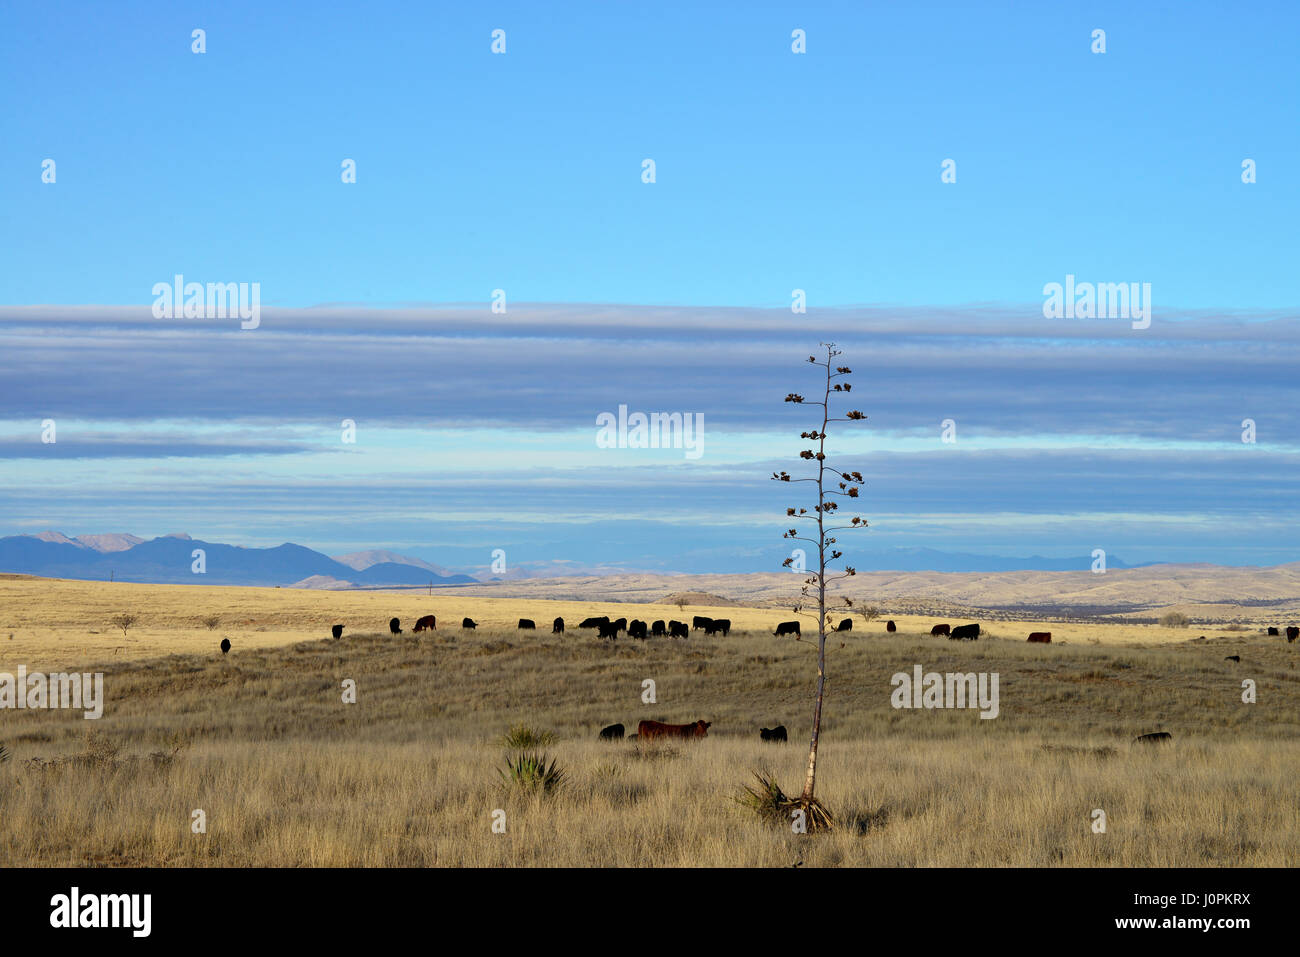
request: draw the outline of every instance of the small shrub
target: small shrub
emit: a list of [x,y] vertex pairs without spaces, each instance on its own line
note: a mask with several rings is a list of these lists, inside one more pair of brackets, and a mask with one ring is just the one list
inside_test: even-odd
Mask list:
[[775,780],[771,772],[765,771],[761,772],[755,771],[754,775],[758,786],[743,786],[741,795],[736,798],[738,803],[751,809],[766,823],[783,828],[791,827],[793,811],[803,809],[805,816],[805,823],[809,833],[833,829],[835,823],[829,811],[815,798],[808,802],[786,796]]
[[205,625],[209,630],[213,630],[221,624],[221,617],[218,615],[211,615],[201,619],[203,625]]
[[566,772],[559,768],[555,759],[548,762],[547,754],[529,751],[506,759],[506,769],[499,771],[506,788],[516,788],[530,793],[551,794],[558,790],[565,784]]
[[116,616],[110,619],[110,623],[121,629],[125,638],[129,628],[135,624],[138,618],[133,614],[124,613]]
[[1170,611],[1160,617],[1159,622],[1162,627],[1171,628],[1187,628],[1190,623],[1190,619],[1185,615],[1179,612]]
[[548,746],[554,743],[557,737],[550,731],[539,731],[522,724],[513,727],[502,737],[501,742],[504,747],[518,750],[539,748]]

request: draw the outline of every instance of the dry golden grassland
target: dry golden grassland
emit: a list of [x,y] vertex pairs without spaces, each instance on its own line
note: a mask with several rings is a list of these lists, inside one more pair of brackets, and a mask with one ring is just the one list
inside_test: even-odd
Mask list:
[[[647,619],[711,614],[709,609],[362,593],[9,580],[0,581],[0,672],[62,670],[105,671],[105,714],[96,722],[69,711],[0,710],[0,740],[13,756],[0,767],[0,865],[468,865],[839,865],[1294,866],[1300,858],[1300,669],[1300,646],[1249,631],[1197,642],[1186,629],[1152,644],[1153,628],[986,622],[987,637],[966,644],[928,637],[929,621],[899,619],[900,635],[885,636],[882,622],[831,643],[818,795],[841,822],[833,833],[809,836],[770,827],[733,800],[757,769],[770,768],[788,791],[798,791],[806,758],[814,668],[812,643],[772,638],[771,625],[789,614],[742,608],[717,609],[736,623],[729,637],[603,642],[572,627],[583,615],[611,613]],[[1001,715],[982,721],[976,711],[894,710],[890,677],[918,664],[927,671],[998,672]],[[529,795],[503,785],[503,733],[517,723],[555,733],[545,750],[567,773],[554,795]],[[656,746],[597,741],[601,726],[644,719],[713,722],[707,739]],[[789,745],[762,744],[756,729],[780,724],[791,730]],[[1170,730],[1168,747],[1132,747],[1135,734]],[[106,621],[122,610],[139,615],[125,640]],[[410,635],[415,616],[438,614],[437,634]],[[1028,630],[1052,630],[1051,646],[1025,644]],[[206,811],[207,834],[190,833],[193,810]],[[1246,677],[1258,684],[1258,703],[1241,702]],[[658,703],[642,704],[643,680],[655,681]],[[1091,830],[1094,808],[1108,815],[1105,834]],[[570,632],[552,637],[548,623],[559,613]],[[515,630],[519,616],[538,620],[536,633]],[[404,636],[386,634],[392,615],[403,618]],[[335,620],[349,625],[342,641],[327,637]],[[356,704],[341,700],[347,679],[356,682]],[[224,616],[214,631],[197,623],[208,613]],[[496,809],[505,811],[506,833],[491,830]],[[472,634],[457,627],[463,614],[481,622]],[[224,633],[235,647],[226,658],[216,648]]]

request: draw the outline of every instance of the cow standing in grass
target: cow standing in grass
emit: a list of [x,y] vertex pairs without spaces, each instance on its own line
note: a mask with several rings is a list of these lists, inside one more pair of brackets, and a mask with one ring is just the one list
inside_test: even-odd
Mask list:
[[711,722],[700,720],[690,724],[677,725],[648,720],[642,720],[638,726],[639,739],[652,739],[664,737],[670,738],[693,739],[707,737],[707,729],[711,726]]

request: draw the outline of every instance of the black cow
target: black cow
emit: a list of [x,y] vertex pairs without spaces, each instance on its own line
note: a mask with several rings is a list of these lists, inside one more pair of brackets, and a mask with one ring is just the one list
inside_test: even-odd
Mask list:
[[1236,662],[1240,662],[1240,655],[1233,655],[1231,656],[1225,656],[1225,660]]
[[707,630],[711,622],[710,618],[702,616],[695,616],[692,623],[691,630]]
[[950,640],[977,640],[981,633],[980,625],[977,623],[973,624],[962,625],[952,629],[950,636]]
[[833,629],[835,632],[852,631],[852,620],[848,618],[841,620],[837,626]]
[[1171,734],[1167,732],[1156,732],[1141,735],[1134,739],[1133,743],[1152,744],[1160,744],[1171,741]]
[[616,639],[619,630],[614,622],[603,622],[598,625],[598,636],[601,638]]
[[772,729],[760,728],[760,734],[761,740],[769,742],[787,742],[788,740],[786,728],[782,724]]
[[402,630],[400,626],[400,620],[395,617],[390,620],[389,624],[390,632],[394,635],[401,634]]
[[689,633],[689,629],[686,623],[674,620],[669,622],[669,636],[675,638],[679,637],[684,639],[688,637]]
[[646,622],[639,620],[633,620],[628,627],[628,638],[639,638],[643,640],[647,638],[647,626]]
[[473,629],[477,628],[477,623],[470,618],[466,617],[462,619],[462,629]]
[[228,638],[223,638],[220,644],[220,648],[223,654],[224,655],[228,653],[231,647],[231,644]]
[[593,628],[598,628],[603,624],[607,624],[610,619],[606,616],[590,617],[582,621],[578,626],[580,629]]
[[939,624],[932,627],[931,636],[948,636],[950,633],[950,625],[945,623],[946,624]]
[[555,634],[561,634],[565,632],[565,626],[564,619],[561,617],[557,617],[554,619],[552,633]]
[[800,624],[797,620],[779,623],[774,634],[780,636],[790,634],[801,635],[800,628]]
[[341,624],[333,624],[331,631],[333,639],[338,639],[341,637],[344,626]]
[[606,727],[600,731],[599,737],[603,740],[619,740],[623,739],[625,730],[624,725],[620,723],[617,723]]
[[1300,627],[1292,626],[1286,627],[1286,636],[1288,643],[1293,643],[1300,635]]
[[524,619],[520,618],[518,624],[518,629],[523,630],[528,630],[536,628],[535,622],[530,619]]
[[651,636],[664,636],[666,633],[666,624],[664,620],[655,620],[651,626]]
[[624,616],[611,623],[615,630],[615,634],[619,631],[627,631],[627,620]]
[[1268,627],[1267,632],[1267,636],[1279,636],[1279,631],[1277,627]]
[[894,621],[889,619],[886,623],[886,629],[888,633],[895,633],[897,629]]
[[713,635],[720,631],[724,637],[727,635],[731,626],[731,621],[728,619],[712,619],[705,631],[705,635]]

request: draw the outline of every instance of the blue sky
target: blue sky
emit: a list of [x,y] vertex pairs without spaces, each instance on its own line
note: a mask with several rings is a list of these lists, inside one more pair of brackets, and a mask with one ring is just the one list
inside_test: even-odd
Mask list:
[[[1213,4],[630,4],[320,5],[50,3],[0,9],[0,456],[0,531],[175,532],[254,545],[292,540],[333,552],[386,545],[454,566],[484,565],[491,547],[508,547],[514,561],[721,571],[780,567],[785,496],[762,481],[800,447],[782,396],[801,384],[800,357],[829,335],[844,345],[868,424],[843,440],[842,454],[868,477],[869,548],[920,547],[987,554],[1074,556],[1102,546],[1126,559],[1271,563],[1296,559],[1297,227],[1300,215],[1300,7],[1265,2],[1244,13]],[[704,414],[707,451],[700,460],[594,446],[594,416],[619,406]],[[222,320],[151,320],[152,286],[180,273],[193,282],[260,282],[263,325],[247,333]],[[1153,326],[1042,318],[1043,285],[1065,278],[1152,284]],[[358,421],[358,443],[340,446],[339,421]],[[59,421],[59,443],[38,442],[43,418]],[[959,442],[939,444],[939,422],[956,419]],[[808,314],[790,314],[794,288],[807,290]],[[1242,418],[1257,420],[1258,443],[1240,442]],[[488,311],[493,289],[505,289],[508,314]],[[790,52],[793,29],[806,30],[807,54]],[[342,160],[356,160],[357,183],[340,182]],[[207,53],[191,53],[192,29],[205,29]],[[492,30],[506,30],[506,54],[490,52]],[[957,182],[940,182],[943,160],[956,161]],[[656,161],[656,183],[641,182],[643,159]],[[1106,30],[1106,53],[1090,52],[1096,28]],[[56,183],[40,180],[45,158],[56,161]],[[1248,157],[1259,181],[1240,180]]]

